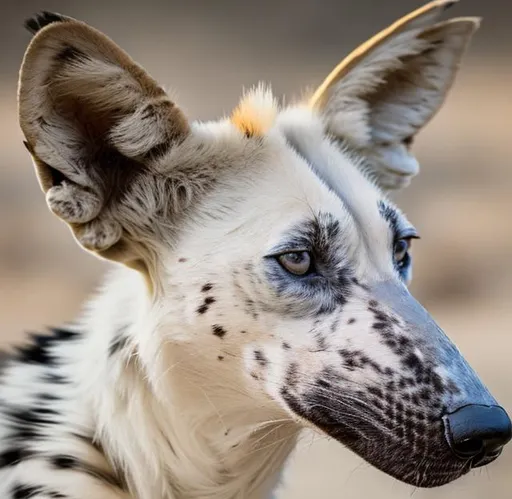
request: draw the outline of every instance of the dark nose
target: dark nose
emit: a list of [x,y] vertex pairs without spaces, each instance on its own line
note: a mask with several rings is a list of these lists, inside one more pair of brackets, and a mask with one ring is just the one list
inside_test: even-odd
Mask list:
[[472,460],[472,467],[476,467],[486,465],[498,457],[504,445],[508,443],[512,437],[512,424],[505,410],[498,406],[490,406],[471,404],[458,409],[451,413],[443,416],[445,435],[451,450],[458,458]]

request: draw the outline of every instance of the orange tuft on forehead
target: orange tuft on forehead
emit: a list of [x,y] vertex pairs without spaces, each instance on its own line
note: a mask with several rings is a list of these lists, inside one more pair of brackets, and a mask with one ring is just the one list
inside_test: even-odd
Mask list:
[[261,136],[265,134],[273,125],[278,112],[278,104],[269,87],[268,88],[261,84],[257,87],[252,89],[243,96],[240,102],[231,115],[230,119],[233,124],[248,137]]

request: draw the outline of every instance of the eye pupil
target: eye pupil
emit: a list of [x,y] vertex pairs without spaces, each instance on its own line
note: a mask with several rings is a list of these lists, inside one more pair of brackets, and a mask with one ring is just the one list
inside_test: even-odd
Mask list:
[[311,257],[308,251],[299,251],[297,252],[292,252],[286,253],[279,255],[278,260],[282,267],[286,269],[289,272],[296,275],[306,275],[311,268]]
[[400,264],[407,256],[410,246],[410,241],[407,239],[400,239],[395,242],[394,249],[394,259],[396,263]]

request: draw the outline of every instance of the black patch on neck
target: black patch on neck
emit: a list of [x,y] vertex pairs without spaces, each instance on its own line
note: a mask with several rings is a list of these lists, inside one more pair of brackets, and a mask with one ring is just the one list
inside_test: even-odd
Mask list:
[[28,345],[17,347],[15,350],[14,360],[22,363],[51,366],[55,366],[59,363],[54,350],[57,345],[64,342],[76,340],[81,336],[78,332],[60,328],[53,328],[50,335],[31,334],[31,341]]
[[6,467],[14,466],[25,459],[30,458],[33,453],[23,446],[19,445],[10,447],[5,451],[0,454],[0,469]]
[[15,483],[11,491],[12,495],[12,499],[36,499],[39,497],[44,497],[50,499],[69,499],[69,496],[48,488],[38,485]]

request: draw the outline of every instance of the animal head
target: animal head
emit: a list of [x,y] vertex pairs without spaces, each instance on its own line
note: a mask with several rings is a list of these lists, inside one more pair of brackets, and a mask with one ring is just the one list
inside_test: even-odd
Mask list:
[[406,289],[411,275],[410,246],[417,230],[388,198],[386,192],[406,186],[419,169],[410,147],[413,137],[439,109],[453,81],[463,53],[478,24],[478,18],[457,18],[438,23],[439,17],[454,1],[435,0],[391,25],[355,51],[333,71],[310,98],[282,109],[263,85],[246,94],[231,116],[209,123],[192,123],[154,80],[110,39],[80,21],[47,12],[27,23],[35,35],[24,57],[19,86],[20,123],[50,210],[68,224],[79,245],[92,253],[136,269],[145,276],[153,312],[154,334],[139,339],[139,355],[151,381],[160,362],[163,373],[173,364],[195,372],[204,391],[212,387],[245,414],[265,410],[317,428],[350,448],[378,468],[403,481],[420,486],[441,485],[495,459],[510,436],[510,420],[447,337]]

